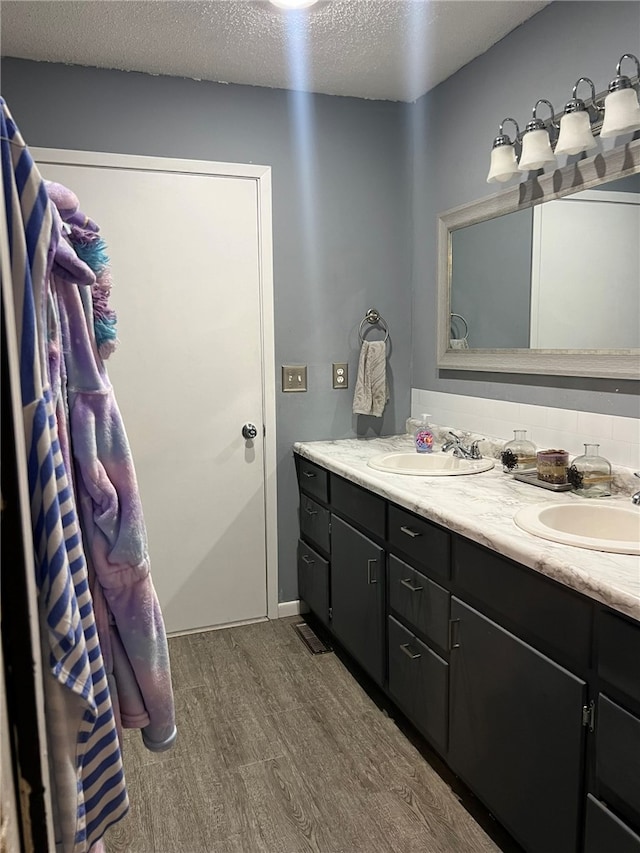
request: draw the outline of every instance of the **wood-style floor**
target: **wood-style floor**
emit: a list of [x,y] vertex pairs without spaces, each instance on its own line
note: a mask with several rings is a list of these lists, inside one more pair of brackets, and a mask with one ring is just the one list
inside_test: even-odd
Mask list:
[[145,751],[138,731],[125,735],[125,767],[131,804],[130,815],[106,833],[107,853],[375,853],[487,853],[499,850],[392,719],[372,701],[335,654],[312,656],[292,629],[297,618],[237,627],[171,639],[170,644],[179,734],[177,746],[169,753],[155,754]]

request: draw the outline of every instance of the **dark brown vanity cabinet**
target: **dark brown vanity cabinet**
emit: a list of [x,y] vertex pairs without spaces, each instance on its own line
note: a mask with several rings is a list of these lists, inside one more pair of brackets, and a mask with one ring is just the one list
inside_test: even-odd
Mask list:
[[297,548],[298,585],[300,599],[304,601],[312,612],[327,626],[329,621],[329,561],[321,556],[319,552],[310,547],[307,543],[300,539]]
[[385,555],[382,548],[337,516],[332,514],[331,525],[331,569],[332,611],[331,630],[342,644],[373,679],[382,686],[384,679],[384,617]]
[[335,477],[307,460],[296,457],[300,495],[300,538],[298,544],[298,580],[300,597],[377,684],[384,686],[386,668],[385,627],[386,553],[380,542],[373,541],[367,533],[380,540],[384,538],[386,513],[386,506],[383,500],[341,478]]
[[[395,555],[388,555],[388,693],[416,726],[442,753],[446,752],[448,731],[449,677],[448,648],[450,593],[423,573]],[[438,564],[435,575],[442,573],[442,567]],[[414,523],[411,529],[418,528]]]
[[582,713],[587,697],[587,684],[479,612],[453,597],[450,611],[454,627],[451,665],[449,763],[515,837],[532,853],[563,853],[576,850],[580,828],[584,732]]
[[582,833],[582,808],[589,695],[587,679],[591,664],[592,632],[592,604],[564,587],[468,540],[458,537],[454,538],[452,583],[456,590],[451,607],[451,670],[449,764],[530,853],[561,853],[578,850]]
[[388,692],[401,709],[423,734],[443,752],[447,748],[449,664],[392,616],[388,616]]
[[351,655],[363,667],[528,853],[640,853],[640,624],[544,576],[421,517],[298,457],[301,537],[298,552],[300,595]]
[[299,521],[300,537],[297,548],[297,567],[299,596],[325,625],[328,625],[330,616],[329,607],[330,571],[329,565],[330,538],[330,513],[326,505],[328,498],[328,472],[307,460],[296,457],[296,461],[300,488]]
[[640,853],[640,625],[623,616],[598,607],[596,623],[598,691],[593,710],[594,747],[593,766],[589,781],[586,811],[585,853]]
[[385,677],[384,618],[386,575],[386,553],[380,541],[384,539],[386,506],[382,499],[331,473],[329,477],[331,519],[330,571],[331,603],[331,631],[346,649],[379,686],[383,686]]

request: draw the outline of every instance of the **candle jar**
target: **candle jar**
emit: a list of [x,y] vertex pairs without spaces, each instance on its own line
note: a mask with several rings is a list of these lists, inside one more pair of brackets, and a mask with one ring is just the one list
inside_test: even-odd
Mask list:
[[563,484],[567,483],[568,452],[564,450],[551,449],[537,452],[537,465],[538,479],[551,484]]
[[599,455],[599,444],[584,444],[585,453],[575,458],[568,471],[567,477],[577,494],[583,497],[593,497],[597,498],[611,495],[611,484],[612,476],[610,463],[603,457]]
[[514,439],[506,443],[503,448],[501,455],[502,468],[505,473],[510,473],[535,470],[536,466],[536,448],[534,444],[526,438],[527,430],[514,430]]

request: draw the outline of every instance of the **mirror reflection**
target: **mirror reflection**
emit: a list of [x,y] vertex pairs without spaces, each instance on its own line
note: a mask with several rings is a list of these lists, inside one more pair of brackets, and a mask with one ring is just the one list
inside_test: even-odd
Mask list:
[[640,173],[593,187],[593,188],[452,231],[450,237],[450,271],[451,349],[623,349],[640,347]]

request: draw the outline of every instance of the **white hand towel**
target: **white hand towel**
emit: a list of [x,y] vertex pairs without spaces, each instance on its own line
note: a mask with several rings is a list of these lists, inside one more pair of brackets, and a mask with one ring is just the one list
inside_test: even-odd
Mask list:
[[353,413],[381,417],[386,403],[389,398],[386,376],[386,343],[382,341],[365,342],[362,343],[353,403]]

